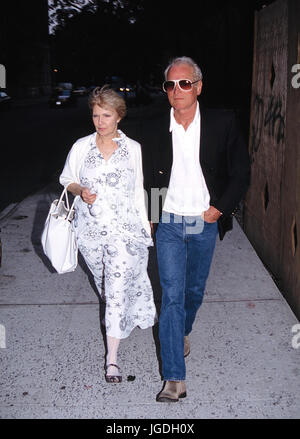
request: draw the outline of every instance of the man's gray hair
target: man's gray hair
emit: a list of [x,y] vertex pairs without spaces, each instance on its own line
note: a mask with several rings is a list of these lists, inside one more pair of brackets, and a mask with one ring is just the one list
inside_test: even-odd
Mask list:
[[194,80],[202,80],[203,75],[200,68],[192,58],[184,56],[180,57],[177,57],[173,59],[165,70],[164,74],[165,78],[166,81],[169,70],[175,65],[182,64],[187,64],[191,66],[193,68],[194,72]]

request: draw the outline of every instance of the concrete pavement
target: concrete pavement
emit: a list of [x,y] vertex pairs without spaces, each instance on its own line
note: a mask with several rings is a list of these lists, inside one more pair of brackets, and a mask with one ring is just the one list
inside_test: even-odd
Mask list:
[[[191,354],[186,360],[188,397],[175,404],[156,403],[155,397],[162,386],[157,353],[157,328],[145,330],[135,329],[129,338],[121,342],[119,359],[123,374],[123,384],[106,384],[104,377],[104,346],[100,323],[102,307],[82,260],[74,273],[59,275],[52,269],[40,246],[40,236],[50,203],[62,189],[57,185],[52,185],[0,213],[0,223],[3,254],[0,272],[0,419],[88,418],[107,419],[177,419],[300,418],[300,336],[291,331],[298,321],[256,254],[237,222],[222,242],[218,241],[204,301],[197,317],[191,337]],[[158,306],[160,297],[154,254],[152,249],[149,269]]]

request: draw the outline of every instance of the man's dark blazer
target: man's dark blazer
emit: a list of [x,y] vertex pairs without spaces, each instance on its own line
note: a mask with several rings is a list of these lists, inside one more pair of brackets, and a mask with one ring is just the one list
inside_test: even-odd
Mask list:
[[[235,115],[232,110],[207,109],[200,105],[201,122],[200,151],[199,160],[210,196],[210,204],[223,213],[218,222],[219,235],[222,240],[227,231],[232,229],[232,214],[245,194],[249,184],[250,168],[248,150]],[[171,172],[173,159],[172,134],[169,130],[170,122],[170,113],[168,110],[163,117],[153,122],[151,130],[141,140],[143,161],[144,185],[148,195],[148,210],[150,216],[151,206],[151,188],[168,188]]]

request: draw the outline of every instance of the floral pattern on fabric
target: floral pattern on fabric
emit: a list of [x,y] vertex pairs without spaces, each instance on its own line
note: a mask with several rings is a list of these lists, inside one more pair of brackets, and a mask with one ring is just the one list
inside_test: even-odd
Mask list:
[[139,211],[135,208],[135,179],[134,170],[127,145],[126,136],[118,129],[119,138],[114,139],[117,143],[118,147],[106,162],[93,139],[80,171],[80,184],[88,188],[97,195],[95,203],[89,206],[80,197],[75,204],[75,216],[73,225],[77,238],[79,249],[94,277],[96,285],[106,304],[105,322],[107,335],[118,338],[126,338],[135,327],[146,328],[152,326],[156,320],[156,312],[151,284],[147,273],[148,255],[148,246],[153,245],[151,238],[143,227]]

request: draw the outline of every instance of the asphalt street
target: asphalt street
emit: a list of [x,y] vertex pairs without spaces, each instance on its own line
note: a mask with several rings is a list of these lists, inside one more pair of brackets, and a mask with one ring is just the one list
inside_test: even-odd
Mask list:
[[24,197],[46,185],[63,165],[67,152],[74,141],[92,131],[92,126],[86,99],[79,99],[76,108],[52,109],[48,107],[48,98],[44,97],[34,101],[26,100],[15,101],[10,110],[0,112],[1,159],[0,164],[0,211],[10,204],[21,201]]

